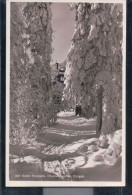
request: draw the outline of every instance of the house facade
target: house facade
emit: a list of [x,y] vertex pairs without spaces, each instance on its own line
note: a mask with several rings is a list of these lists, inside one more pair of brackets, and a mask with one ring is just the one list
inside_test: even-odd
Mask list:
[[53,97],[53,99],[56,105],[57,103],[59,107],[59,105],[61,106],[63,92],[64,86],[64,79],[65,67],[63,63],[59,63],[57,62],[53,65],[51,65],[52,81]]

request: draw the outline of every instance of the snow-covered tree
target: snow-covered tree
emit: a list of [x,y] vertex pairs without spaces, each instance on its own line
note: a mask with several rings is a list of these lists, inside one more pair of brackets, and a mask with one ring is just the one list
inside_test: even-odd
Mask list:
[[76,103],[80,102],[82,109],[82,114],[88,118],[93,117],[95,110],[97,115],[97,131],[102,131],[103,133],[107,133],[120,128],[122,123],[121,120],[122,96],[121,98],[122,88],[122,39],[123,35],[122,26],[122,16],[123,12],[122,8],[122,4],[98,3],[71,3],[70,7],[75,10],[76,16],[75,20],[76,26],[72,41],[72,44],[69,52],[67,56],[66,77],[65,84],[66,86],[64,90],[65,98],[70,99],[75,99]]
[[50,3],[42,3],[11,3],[11,60],[10,81],[11,85],[10,90],[10,100],[11,98],[10,107],[10,130],[11,142],[18,143],[36,131],[40,131],[45,126],[49,124],[50,116],[50,107],[52,107],[51,82],[50,64],[52,49],[51,45],[52,41],[52,35],[51,16]]

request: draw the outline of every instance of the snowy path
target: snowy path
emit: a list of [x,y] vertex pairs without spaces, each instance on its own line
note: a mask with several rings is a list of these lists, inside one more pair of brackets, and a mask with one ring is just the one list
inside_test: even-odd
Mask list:
[[84,117],[75,116],[74,112],[60,112],[62,113],[58,114],[58,118],[56,128],[58,130],[63,130],[63,131],[68,133],[69,136],[71,133],[76,135],[78,133],[86,135],[95,133],[95,130],[96,126],[95,128],[96,119],[89,119],[89,120],[84,118]]
[[[96,137],[96,130],[95,132],[96,126],[96,118],[86,119],[83,117],[75,116],[74,112],[62,112],[58,114],[58,117],[57,122],[54,127],[46,128],[44,134],[40,136],[41,141],[44,141],[48,143],[48,144],[53,143],[58,145],[59,143],[61,144],[65,143],[64,144],[78,140],[84,138],[84,139],[94,137]],[[70,136],[70,140],[69,138]]]
[[[22,173],[26,173],[28,169],[29,174],[33,172],[35,176],[36,175],[44,175],[43,180],[66,180],[105,181],[119,181],[121,177],[121,157],[117,158],[107,155],[108,147],[107,145],[105,148],[100,147],[101,142],[95,133],[95,127],[96,119],[86,119],[82,117],[75,116],[73,112],[61,112],[58,116],[57,124],[53,127],[48,128],[40,135],[38,140],[33,142],[32,145],[27,145],[23,147],[25,152],[25,156],[22,160],[21,165],[21,169]],[[20,168],[19,159],[18,157],[14,160],[15,166],[11,163],[12,169],[16,175],[19,171]],[[16,149],[12,147],[11,153],[19,156],[19,152],[16,151],[20,151],[16,145]],[[121,130],[115,132],[115,138],[119,140],[121,139]],[[32,176],[30,179],[33,180]],[[38,149],[41,148],[41,151]]]

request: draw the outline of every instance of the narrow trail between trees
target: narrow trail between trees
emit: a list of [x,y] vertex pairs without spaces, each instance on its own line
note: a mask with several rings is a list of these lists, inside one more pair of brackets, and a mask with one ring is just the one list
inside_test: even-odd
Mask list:
[[83,117],[77,116],[76,117],[74,112],[61,112],[58,114],[58,118],[56,124],[52,127],[47,127],[44,134],[40,136],[39,140],[46,142],[49,144],[52,143],[59,145],[60,144],[67,144],[74,141],[84,138],[86,139],[93,137],[97,137],[96,134],[96,118],[87,119]]

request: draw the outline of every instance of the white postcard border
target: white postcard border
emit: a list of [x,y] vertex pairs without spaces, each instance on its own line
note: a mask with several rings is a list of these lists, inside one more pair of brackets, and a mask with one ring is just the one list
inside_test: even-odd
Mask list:
[[[6,180],[6,186],[9,187],[106,187],[110,186],[109,187],[113,186],[114,187],[119,186],[117,187],[125,186],[126,182],[126,0],[108,0],[110,1],[104,0],[81,0],[82,4],[83,2],[92,3],[122,3],[123,5],[123,69],[122,67],[123,75],[122,84],[123,88],[122,93],[122,141],[122,180],[119,182],[108,182],[102,181],[103,182],[96,181],[98,182],[90,181],[10,181],[9,178],[9,132],[10,106],[10,3],[13,2],[35,2],[34,0],[6,0],[6,139],[6,156],[5,154],[6,162],[6,168],[5,172]],[[60,0],[50,0],[52,1],[44,0],[37,0],[36,2],[52,2],[57,3],[80,2],[80,0],[66,0],[68,1]]]

